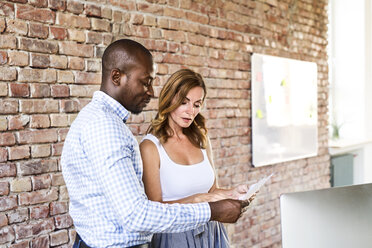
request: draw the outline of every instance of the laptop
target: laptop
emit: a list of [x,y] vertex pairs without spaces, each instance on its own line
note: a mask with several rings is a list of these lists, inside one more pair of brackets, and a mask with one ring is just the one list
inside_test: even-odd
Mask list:
[[372,248],[372,184],[357,185],[331,188],[304,192],[289,193],[281,195],[280,200],[282,239],[282,248]]

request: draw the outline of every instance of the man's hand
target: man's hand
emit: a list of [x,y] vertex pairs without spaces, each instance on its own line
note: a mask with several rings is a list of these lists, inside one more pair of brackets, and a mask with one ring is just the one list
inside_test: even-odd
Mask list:
[[249,200],[244,201],[238,200],[228,199],[224,199],[226,200],[222,200],[214,202],[209,202],[209,203],[211,210],[211,220],[213,220],[226,223],[234,223],[239,219],[241,215],[249,204]]

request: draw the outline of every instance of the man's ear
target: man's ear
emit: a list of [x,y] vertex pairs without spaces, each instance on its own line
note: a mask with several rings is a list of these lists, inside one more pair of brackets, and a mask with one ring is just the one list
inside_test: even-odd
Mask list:
[[121,79],[121,72],[120,70],[116,68],[116,69],[111,70],[111,79],[112,81],[115,86],[119,86],[121,82],[120,83]]

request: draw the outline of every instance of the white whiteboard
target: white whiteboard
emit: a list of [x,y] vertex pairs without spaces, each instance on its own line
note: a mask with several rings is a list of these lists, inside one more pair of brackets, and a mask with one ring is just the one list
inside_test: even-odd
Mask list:
[[252,54],[252,61],[252,160],[253,166],[262,166],[287,161],[308,157],[317,155],[318,146],[317,113],[317,67],[316,63],[259,54]]

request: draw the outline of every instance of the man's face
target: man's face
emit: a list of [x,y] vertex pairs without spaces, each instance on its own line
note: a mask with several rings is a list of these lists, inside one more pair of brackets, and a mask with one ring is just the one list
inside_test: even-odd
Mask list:
[[140,63],[140,62],[127,73],[126,74],[122,73],[120,80],[119,92],[118,97],[119,102],[129,111],[135,114],[142,112],[143,108],[149,103],[151,98],[154,95],[152,85],[152,81],[154,77],[153,72],[153,65],[152,61],[150,58],[140,61],[145,61]]

